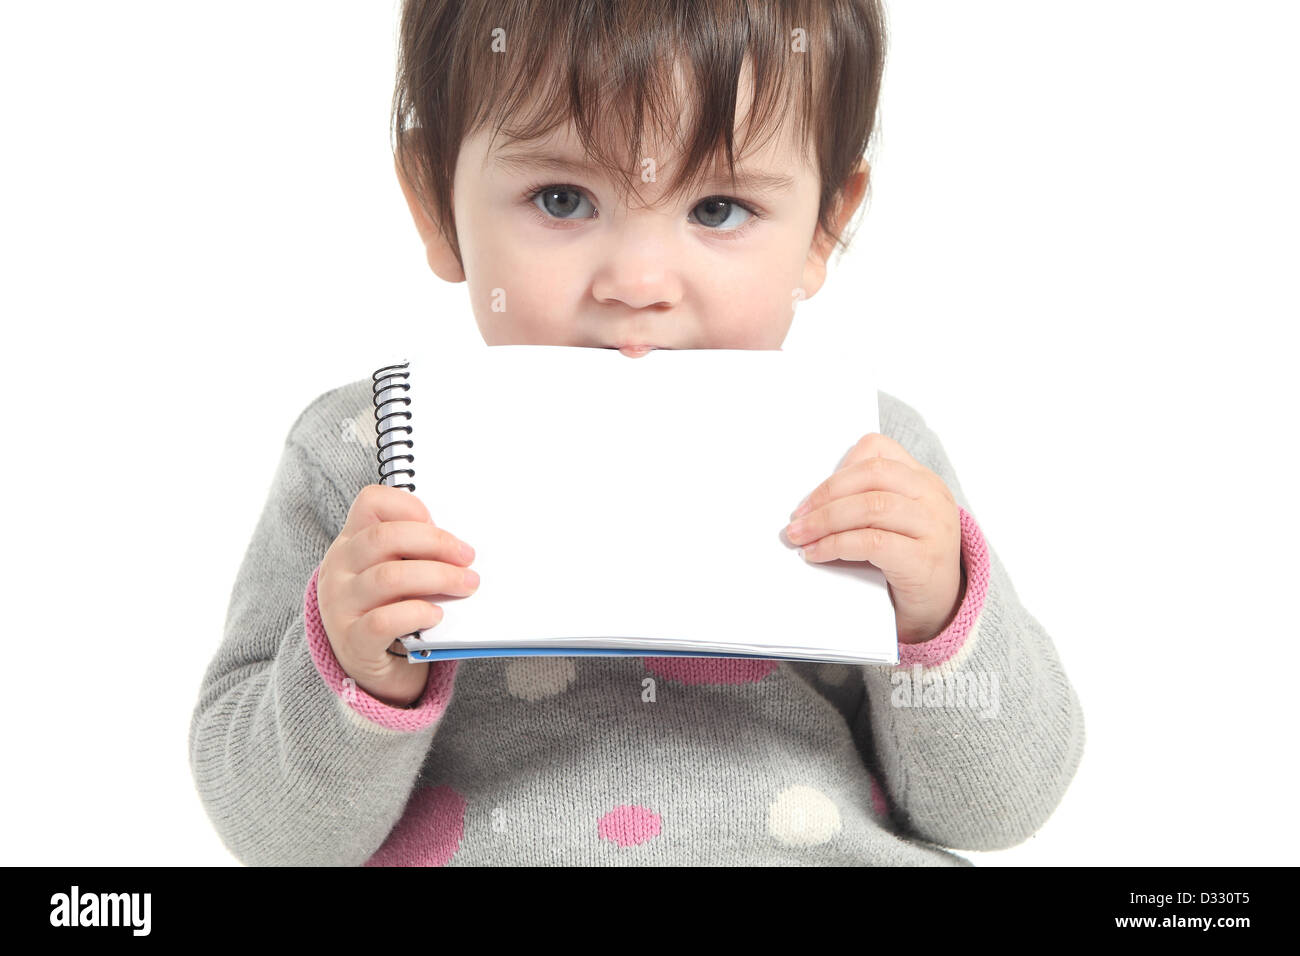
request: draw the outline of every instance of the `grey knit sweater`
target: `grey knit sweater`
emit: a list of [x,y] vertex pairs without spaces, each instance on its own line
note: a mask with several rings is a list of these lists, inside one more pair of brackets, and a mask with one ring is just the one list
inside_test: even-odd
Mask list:
[[342,527],[355,494],[376,479],[372,382],[365,378],[318,396],[295,421],[231,594],[223,639],[204,675],[190,729],[190,762],[199,797],[223,842],[238,859],[250,865],[715,864],[872,865],[970,865],[948,849],[991,850],[1015,846],[1037,831],[1058,804],[1079,764],[1085,739],[1083,714],[1048,634],[1020,602],[1006,571],[976,524],[944,450],[918,413],[893,396],[878,392],[880,428],[945,481],[960,506],[966,589],[958,615],[944,632],[922,644],[901,646],[898,666],[866,666],[728,659],[581,657],[486,658],[428,663],[427,690],[411,709],[388,706],[357,687],[338,666],[320,622],[314,591],[319,561]]

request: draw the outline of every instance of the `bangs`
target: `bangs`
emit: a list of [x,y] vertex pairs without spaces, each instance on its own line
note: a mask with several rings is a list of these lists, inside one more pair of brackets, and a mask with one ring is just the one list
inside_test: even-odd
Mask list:
[[[679,158],[675,170],[656,160],[655,166],[669,173],[667,200],[713,175],[718,157],[725,157],[725,174],[733,180],[738,154],[735,132],[738,105],[743,115],[740,149],[760,149],[791,116],[803,119],[789,132],[807,160],[812,142],[816,89],[808,53],[796,51],[795,28],[818,35],[805,44],[822,48],[823,25],[809,18],[824,15],[818,3],[749,3],[738,0],[677,0],[665,3],[612,4],[592,2],[517,4],[503,34],[505,52],[475,51],[461,75],[479,78],[476,112],[467,118],[466,135],[486,126],[510,144],[529,144],[559,133],[571,123],[589,163],[605,171],[610,181],[631,186],[645,159],[670,154]],[[737,103],[743,79],[751,95],[748,103]]]

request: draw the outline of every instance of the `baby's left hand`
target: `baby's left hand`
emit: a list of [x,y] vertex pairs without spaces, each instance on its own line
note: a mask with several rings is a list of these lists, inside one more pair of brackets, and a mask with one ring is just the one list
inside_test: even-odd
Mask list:
[[899,643],[919,643],[937,636],[954,618],[964,593],[965,573],[961,556],[961,525],[957,502],[941,478],[915,460],[897,441],[878,433],[863,435],[836,472],[813,491],[785,531],[792,544],[802,545],[806,560],[818,562],[840,559],[869,562],[883,571],[896,614]]

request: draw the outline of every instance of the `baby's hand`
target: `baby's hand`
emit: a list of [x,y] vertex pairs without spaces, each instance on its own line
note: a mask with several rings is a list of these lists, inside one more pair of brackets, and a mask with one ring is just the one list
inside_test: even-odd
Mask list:
[[389,646],[402,651],[398,638],[435,625],[443,619],[443,610],[428,598],[438,594],[468,596],[478,588],[477,573],[467,569],[474,556],[472,548],[444,530],[437,528],[423,503],[407,490],[381,485],[367,485],[356,495],[343,528],[322,559],[317,585],[321,620],[340,666],[366,692],[392,706],[408,706],[422,695],[428,676],[427,666],[388,653]]
[[931,639],[947,627],[959,608],[966,574],[961,559],[961,528],[958,504],[942,479],[915,460],[898,442],[879,433],[863,435],[836,472],[814,490],[795,514],[785,533],[792,544],[802,544],[805,558],[817,562],[839,559],[870,562],[884,573],[896,614],[899,643],[918,643]]

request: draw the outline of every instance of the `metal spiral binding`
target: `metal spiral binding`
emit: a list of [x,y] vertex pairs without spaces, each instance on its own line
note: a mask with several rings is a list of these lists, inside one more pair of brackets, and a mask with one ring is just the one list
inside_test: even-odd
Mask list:
[[[375,409],[380,484],[403,488],[415,492],[413,429],[409,423],[413,415],[407,408],[411,403],[409,377],[409,362],[380,368],[373,373],[373,398]],[[404,475],[409,476],[410,481],[400,483],[395,479]],[[396,467],[405,461],[409,467]],[[406,453],[401,453],[402,445],[407,449]],[[399,424],[399,420],[405,420],[406,424]]]

